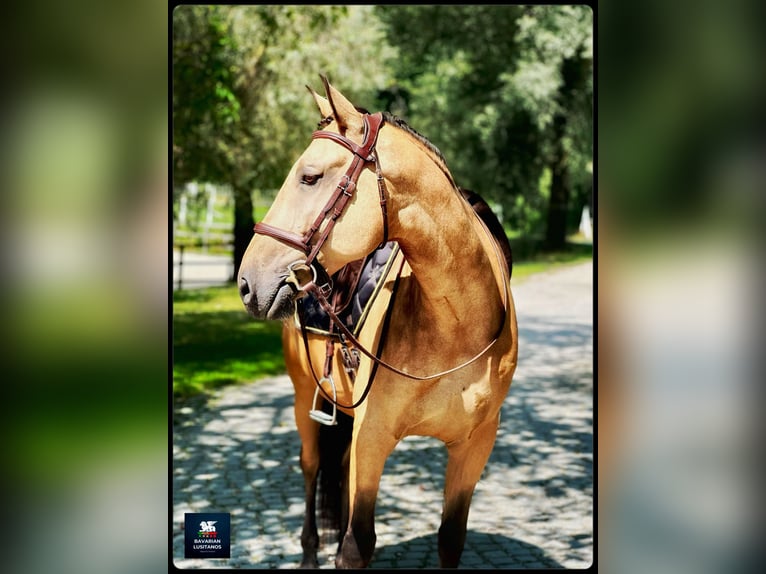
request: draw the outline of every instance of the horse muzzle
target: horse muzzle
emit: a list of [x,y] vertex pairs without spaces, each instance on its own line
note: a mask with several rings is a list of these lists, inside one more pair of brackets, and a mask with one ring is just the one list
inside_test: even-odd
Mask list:
[[294,287],[285,281],[285,276],[279,276],[267,281],[262,280],[258,281],[244,273],[240,272],[238,279],[239,294],[246,309],[250,315],[257,319],[282,320],[290,317],[294,310],[294,302],[296,298],[296,291]]

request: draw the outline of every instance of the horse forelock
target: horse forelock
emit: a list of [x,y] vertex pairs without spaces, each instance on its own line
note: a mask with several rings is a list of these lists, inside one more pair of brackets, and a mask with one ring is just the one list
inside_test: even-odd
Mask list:
[[[330,116],[325,117],[317,123],[317,130],[320,130],[332,123],[335,119],[333,115],[328,115]],[[365,114],[371,113],[366,109],[358,106],[354,106],[356,110],[360,113]]]
[[325,127],[331,123],[334,119],[332,115],[331,115],[324,118],[317,123],[317,125],[316,129],[319,130],[323,129]]

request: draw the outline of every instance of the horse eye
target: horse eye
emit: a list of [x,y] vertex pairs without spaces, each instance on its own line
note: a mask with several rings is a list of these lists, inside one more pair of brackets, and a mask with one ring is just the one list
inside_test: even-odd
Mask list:
[[321,174],[304,174],[301,179],[301,183],[307,185],[311,186],[316,184],[320,180],[322,176]]

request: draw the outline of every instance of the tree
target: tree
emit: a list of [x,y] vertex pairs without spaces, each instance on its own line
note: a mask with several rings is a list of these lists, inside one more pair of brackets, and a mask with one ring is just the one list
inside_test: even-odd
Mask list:
[[408,120],[443,150],[458,181],[492,199],[501,207],[504,221],[527,236],[545,231],[550,248],[563,245],[574,187],[579,202],[589,189],[588,163],[592,154],[592,14],[587,6],[379,6],[378,13],[388,28],[388,40],[401,50],[395,72],[398,83],[387,100],[396,101]]
[[187,182],[197,180],[215,182],[226,181],[232,159],[219,152],[222,145],[233,140],[239,116],[240,104],[234,93],[237,67],[237,54],[223,10],[217,6],[178,6],[173,13],[173,171],[174,195]]
[[[545,160],[551,175],[551,179],[546,222],[545,245],[550,249],[560,249],[565,245],[569,212],[575,184],[588,187],[587,167],[592,155],[592,13],[587,6],[535,6],[527,8],[520,19],[517,41],[521,56],[516,85],[528,109],[540,117],[539,127],[548,142]],[[541,98],[535,98],[535,90],[525,93],[528,87],[535,83],[528,81],[541,73],[549,78]]]
[[219,6],[184,6],[176,7],[173,13],[173,192],[175,197],[186,182],[200,181],[231,185],[234,192],[235,225],[234,229],[235,265],[242,260],[244,229],[249,226],[252,231],[252,197],[245,191],[251,175],[248,167],[247,147],[250,140],[247,130],[248,101],[242,99],[242,62],[240,50],[235,41],[226,9]]
[[393,52],[384,45],[383,34],[376,19],[370,17],[372,7],[255,5],[251,6],[180,6],[173,12],[174,183],[177,187],[188,181],[200,180],[231,185],[234,195],[234,272],[235,276],[253,230],[253,193],[269,193],[280,185],[291,165],[309,141],[309,135],[318,118],[304,85],[317,84],[320,72],[328,75],[354,97],[369,99],[388,79],[386,65]]

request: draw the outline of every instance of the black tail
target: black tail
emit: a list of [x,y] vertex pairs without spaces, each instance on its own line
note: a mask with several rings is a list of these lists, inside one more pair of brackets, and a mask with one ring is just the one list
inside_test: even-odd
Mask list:
[[[318,485],[319,495],[319,515],[322,541],[330,543],[340,541],[345,531],[348,518],[348,453],[351,440],[353,424],[353,418],[339,411],[337,415],[337,426],[320,425],[319,442],[319,451],[320,459]],[[325,402],[325,407],[329,409],[329,404]]]

